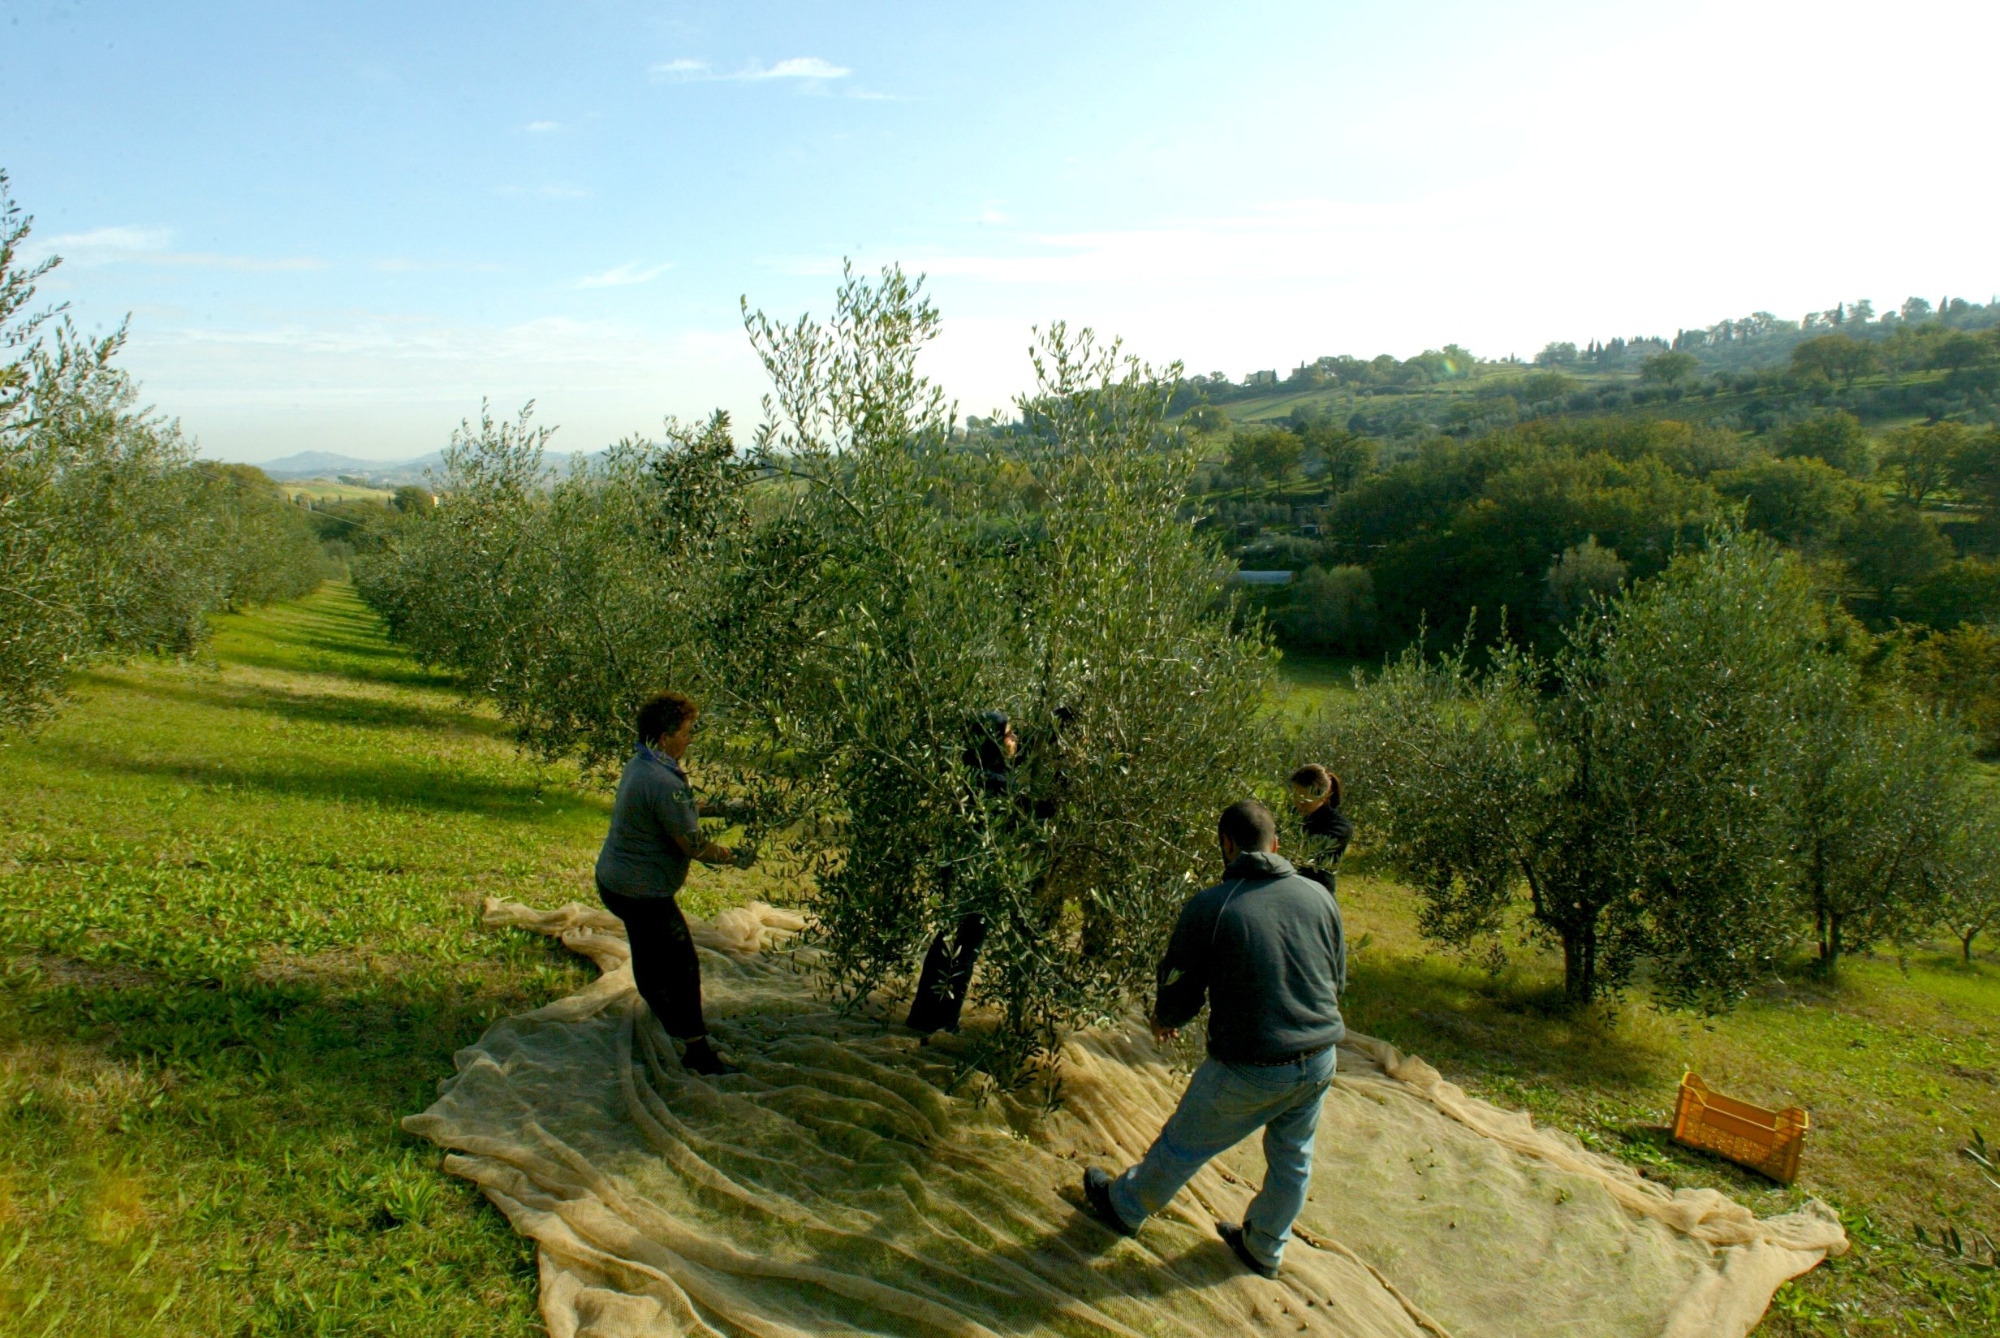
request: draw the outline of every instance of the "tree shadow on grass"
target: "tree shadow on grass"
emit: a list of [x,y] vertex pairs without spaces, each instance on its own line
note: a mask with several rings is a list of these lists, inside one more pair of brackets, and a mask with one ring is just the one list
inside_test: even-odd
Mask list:
[[312,723],[348,725],[507,739],[508,732],[503,722],[443,705],[431,707],[343,693],[290,692],[264,686],[208,680],[181,680],[122,685],[129,692],[217,710],[249,710]]
[[449,688],[455,684],[450,674],[419,665],[406,650],[390,641],[380,618],[349,591],[335,589],[246,618],[241,625],[227,629],[216,650],[225,662],[287,672],[339,674],[370,681],[420,687]]
[[1638,1088],[1659,1081],[1659,1055],[1619,1026],[1616,1014],[1608,1005],[1572,1010],[1565,1007],[1559,986],[1516,976],[1496,976],[1434,957],[1365,954],[1356,961],[1342,1007],[1351,1028],[1388,1041],[1435,1064],[1447,1074],[1544,1078],[1581,1088]]
[[385,757],[348,765],[303,750],[272,761],[236,762],[215,758],[135,759],[83,739],[59,745],[76,771],[163,777],[192,785],[257,792],[275,796],[371,803],[387,808],[478,813],[488,817],[541,823],[560,813],[603,818],[603,806],[568,788],[542,788],[532,783],[494,779],[438,766],[411,765]]

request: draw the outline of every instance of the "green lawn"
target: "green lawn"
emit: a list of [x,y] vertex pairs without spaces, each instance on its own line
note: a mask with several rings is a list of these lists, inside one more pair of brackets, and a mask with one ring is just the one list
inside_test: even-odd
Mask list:
[[[544,905],[586,897],[606,799],[515,753],[501,728],[396,652],[348,590],[334,587],[302,603],[220,622],[209,665],[136,665],[86,677],[71,708],[39,736],[0,746],[0,1148],[0,1334],[496,1334],[536,1332],[533,1257],[493,1210],[440,1170],[436,1150],[397,1131],[491,1018],[570,992],[587,976],[557,945],[479,926],[476,905],[488,893]],[[1424,952],[1408,896],[1361,859],[1341,887],[1359,947],[1350,1002],[1356,1025],[1425,1055],[1475,1091],[1531,1111],[1673,1184],[1718,1184],[1768,1212],[1817,1193],[1846,1214],[1858,1249],[1785,1291],[1762,1333],[1996,1332],[2000,1294],[1979,1233],[2000,1233],[2000,1194],[1958,1150],[1976,1128],[2000,1140],[2000,966],[1986,953],[1968,968],[1941,953],[1854,963],[1834,987],[1797,974],[1720,1020],[1659,1012],[1638,999],[1577,1019],[1551,1009],[1552,964],[1530,952],[1498,976]],[[1684,1065],[1752,1100],[1807,1104],[1815,1121],[1800,1187],[1787,1192],[1667,1143],[1663,1128]],[[771,888],[754,874],[699,872],[688,897],[698,913]],[[1282,673],[1302,701],[1339,691],[1349,666],[1287,660]],[[1972,1259],[1918,1241],[1953,1230]]]
[[[262,614],[220,619],[209,666],[139,665],[86,677],[71,708],[40,736],[0,747],[0,1148],[0,1334],[538,1333],[532,1253],[474,1193],[440,1172],[436,1149],[400,1134],[397,1118],[425,1107],[458,1050],[495,1018],[573,991],[589,974],[557,945],[479,926],[476,906],[489,893],[547,905],[585,896],[607,801],[570,783],[573,772],[519,758],[496,721],[464,709],[446,687],[384,644],[374,619],[344,588]],[[714,909],[746,875],[701,873],[694,904]]]

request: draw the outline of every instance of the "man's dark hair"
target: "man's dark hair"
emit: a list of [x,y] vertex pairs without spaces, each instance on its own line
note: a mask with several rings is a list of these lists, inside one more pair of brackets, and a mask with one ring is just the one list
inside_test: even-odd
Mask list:
[[1219,836],[1230,840],[1240,852],[1258,852],[1272,850],[1276,839],[1276,823],[1269,809],[1256,799],[1244,799],[1223,809],[1218,826]]
[[671,735],[678,732],[684,722],[698,714],[697,704],[686,695],[674,692],[662,692],[648,699],[639,709],[636,723],[640,742],[650,744],[663,735]]
[[1288,778],[1291,785],[1313,794],[1327,794],[1331,808],[1338,809],[1342,806],[1342,786],[1340,778],[1320,763],[1309,763],[1299,767]]

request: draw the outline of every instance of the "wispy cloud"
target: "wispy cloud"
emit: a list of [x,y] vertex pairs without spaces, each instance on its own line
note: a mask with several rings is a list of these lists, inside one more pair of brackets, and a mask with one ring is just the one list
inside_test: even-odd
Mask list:
[[754,60],[735,70],[719,70],[702,60],[684,58],[655,64],[649,68],[649,73],[655,80],[687,82],[732,82],[793,81],[820,82],[844,78],[852,74],[851,70],[816,56],[789,58],[767,66]]
[[560,128],[558,122],[551,120],[536,120],[527,124],[524,128],[528,133],[550,133]]
[[325,262],[313,257],[263,258],[171,249],[172,235],[168,229],[130,226],[114,226],[55,236],[34,246],[35,258],[53,255],[79,267],[131,263],[257,271],[297,271],[325,269]]
[[630,262],[599,273],[585,276],[576,280],[575,287],[582,289],[590,289],[632,286],[647,283],[665,273],[673,267],[671,261],[649,266],[642,266],[636,262]]

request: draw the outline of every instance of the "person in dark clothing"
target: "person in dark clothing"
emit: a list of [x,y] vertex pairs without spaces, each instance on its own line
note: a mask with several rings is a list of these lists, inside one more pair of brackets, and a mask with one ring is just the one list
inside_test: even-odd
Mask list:
[[[925,1034],[958,1029],[973,970],[988,931],[985,917],[976,911],[962,916],[949,938],[940,930],[928,948],[905,1026]],[[1006,712],[995,710],[982,713],[972,722],[969,741],[963,757],[976,792],[987,801],[1005,800],[1015,788],[1014,765],[1020,743]]]
[[1309,763],[1296,769],[1288,779],[1294,811],[1300,816],[1306,840],[1305,856],[1308,876],[1324,874],[1329,884],[1352,839],[1354,828],[1352,821],[1341,811],[1343,793],[1340,778],[1320,763]]
[[1134,1235],[1207,1161],[1262,1128],[1267,1177],[1240,1224],[1217,1223],[1218,1232],[1247,1268],[1275,1278],[1292,1226],[1306,1199],[1317,1120],[1336,1067],[1336,1044],[1346,1035],[1338,1001],[1345,982],[1345,949],[1337,904],[1327,887],[1302,877],[1277,852],[1276,823],[1264,804],[1246,799],[1223,810],[1217,835],[1225,865],[1223,881],[1194,896],[1184,907],[1159,969],[1152,1029],[1162,1043],[1209,1004],[1208,1058],[1193,1075],[1186,1092],[1142,1161],[1115,1177],[1098,1167],[1085,1170],[1084,1193],[1093,1214],[1114,1231]]
[[608,832],[594,869],[601,901],[626,927],[636,988],[670,1036],[684,1043],[683,1063],[689,1070],[715,1077],[739,1071],[715,1054],[709,1042],[702,1008],[699,960],[677,898],[692,860],[747,868],[751,854],[706,841],[699,829],[700,810],[680,763],[690,744],[698,713],[695,703],[679,693],[662,693],[645,702],[637,715],[639,745],[621,774]]

